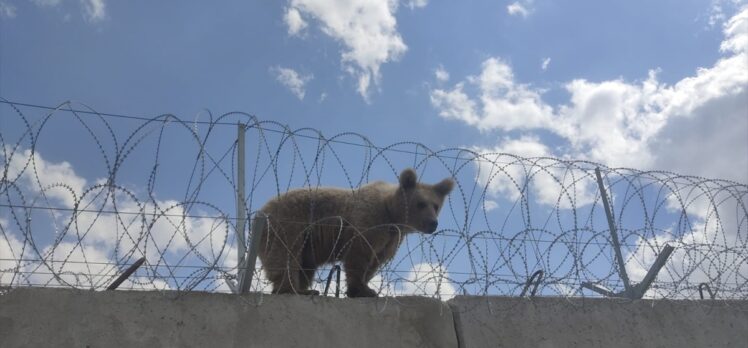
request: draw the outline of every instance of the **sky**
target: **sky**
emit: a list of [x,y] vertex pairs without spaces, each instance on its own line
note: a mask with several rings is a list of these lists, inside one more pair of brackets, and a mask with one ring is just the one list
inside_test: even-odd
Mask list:
[[[103,0],[0,0],[0,97],[10,101],[55,107],[66,101],[101,112],[149,117],[170,113],[184,120],[203,120],[237,110],[296,128],[313,127],[328,135],[355,131],[379,146],[402,142],[419,142],[434,150],[465,147],[479,153],[508,153],[525,157],[549,157],[594,161],[608,166],[662,171],[748,183],[748,6],[741,0],[599,2],[595,1],[555,2],[538,0],[443,2],[428,0],[367,0],[345,1],[297,0],[274,2],[227,1],[212,7],[200,2],[183,2],[178,5],[142,1],[116,2]],[[66,166],[81,190],[105,175],[102,163],[87,160],[99,155],[89,137],[73,136],[84,129],[61,117],[46,127],[37,153],[51,166]],[[0,127],[9,144],[25,129],[10,108],[0,107]],[[193,142],[183,134],[163,142],[163,151],[173,158],[159,160],[180,166],[177,150]],[[164,180],[157,190],[160,202],[184,200],[185,188]],[[477,174],[477,183],[489,187],[486,200],[500,207],[499,195],[513,195],[500,180],[490,184]],[[141,166],[121,169],[132,185],[140,185],[145,176]],[[370,178],[345,180],[329,175],[321,183],[353,186]],[[111,120],[121,141],[136,125]],[[395,174],[380,168],[371,173],[372,179],[393,179]],[[437,180],[449,174],[445,170],[425,173],[425,180]],[[355,167],[357,153],[342,154],[347,167]],[[44,111],[25,110],[32,119],[45,116]],[[220,130],[221,137],[231,139],[235,130]],[[217,142],[216,149],[227,150],[232,144]],[[305,183],[291,177],[286,187]]]

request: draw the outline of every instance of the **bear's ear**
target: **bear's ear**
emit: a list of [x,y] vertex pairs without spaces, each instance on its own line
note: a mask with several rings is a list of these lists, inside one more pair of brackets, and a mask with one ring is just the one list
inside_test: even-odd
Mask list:
[[439,195],[441,196],[445,196],[449,194],[453,188],[454,186],[454,182],[451,178],[447,178],[438,183],[433,186],[434,191]]
[[399,179],[400,187],[404,189],[404,190],[408,190],[412,189],[416,187],[417,179],[417,175],[415,171],[411,168],[407,168],[401,172]]

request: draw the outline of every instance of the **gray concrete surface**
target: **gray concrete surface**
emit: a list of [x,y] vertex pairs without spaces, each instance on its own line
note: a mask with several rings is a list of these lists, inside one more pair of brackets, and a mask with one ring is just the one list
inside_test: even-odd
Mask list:
[[22,288],[10,291],[0,297],[0,347],[356,347],[453,347],[457,345],[452,315],[447,304],[431,299],[412,297],[400,297],[395,301],[391,299],[342,299],[286,295],[276,296],[251,294],[241,297],[225,294],[187,293],[177,297],[175,292],[135,292],[131,291],[97,292],[54,289]]
[[449,301],[456,320],[460,347],[541,347],[545,348],[558,347],[748,347],[748,301],[637,300],[581,299],[548,298],[468,297],[459,296]]
[[446,303],[427,298],[411,297],[368,299],[341,299],[303,296],[250,294],[242,297],[226,294],[122,291],[102,292],[33,288],[21,288],[0,292],[0,347],[350,347],[358,348],[373,347],[614,347],[748,347],[748,301],[632,301],[597,299],[474,297],[459,296]]

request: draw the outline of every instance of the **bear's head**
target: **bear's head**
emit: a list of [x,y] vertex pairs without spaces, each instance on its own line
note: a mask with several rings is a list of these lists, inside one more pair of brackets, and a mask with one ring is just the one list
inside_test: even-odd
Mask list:
[[399,185],[396,195],[398,213],[403,221],[401,222],[419,231],[431,234],[437,230],[438,222],[438,215],[444,203],[446,197],[452,190],[454,183],[451,178],[447,178],[436,184],[432,185],[420,183],[418,182],[416,173],[413,169],[409,168],[402,171],[399,177]]

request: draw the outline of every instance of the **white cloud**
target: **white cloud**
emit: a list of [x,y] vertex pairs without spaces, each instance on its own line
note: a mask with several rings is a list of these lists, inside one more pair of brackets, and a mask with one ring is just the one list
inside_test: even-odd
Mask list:
[[[106,5],[105,0],[80,0],[80,4],[82,8],[82,15],[85,20],[92,23],[100,22],[106,18]],[[44,8],[49,8],[56,7],[63,2],[60,0],[30,0],[38,6]],[[67,12],[63,17],[63,21],[68,21],[70,16]]]
[[724,24],[725,19],[727,18],[726,13],[737,12],[735,11],[741,9],[739,8],[747,2],[744,0],[712,0],[710,8],[708,14],[707,23],[710,28],[713,28],[718,26]]
[[502,195],[514,200],[518,199],[521,195],[522,188],[522,183],[525,172],[521,166],[511,165],[514,159],[506,154],[511,154],[531,158],[548,156],[549,152],[548,148],[540,142],[538,138],[529,136],[518,139],[506,139],[495,148],[474,148],[473,150],[481,154],[481,161],[475,161],[477,175],[476,179],[481,186],[486,187],[489,194],[494,196]]
[[15,281],[17,270],[19,270],[22,264],[19,260],[21,257],[21,252],[23,249],[23,244],[14,234],[10,233],[9,225],[7,220],[0,218],[0,286],[7,285]]
[[726,38],[721,45],[720,50],[724,52],[742,53],[745,54],[748,50],[748,6],[734,16],[725,24],[724,31]]
[[650,78],[640,84],[629,84],[620,80],[607,81],[595,83],[584,80],[574,80],[566,85],[566,89],[571,95],[571,103],[559,107],[557,122],[547,128],[567,139],[574,150],[581,156],[615,166],[629,166],[639,168],[646,168],[652,165],[653,158],[647,147],[648,142],[664,124],[665,119],[658,111],[661,99],[659,93],[663,87],[657,82],[655,72],[650,72]]
[[104,0],[81,0],[81,4],[83,8],[84,17],[87,21],[92,22],[97,22],[101,21],[106,18],[106,6]]
[[528,0],[518,1],[514,2],[507,6],[507,10],[508,14],[515,16],[521,16],[526,18],[532,11],[531,4],[532,6],[532,1]]
[[412,9],[418,8],[422,8],[428,5],[428,0],[406,0],[405,2],[406,6]]
[[[748,147],[728,144],[745,144],[746,112],[748,105],[748,9],[744,9],[726,23],[721,51],[725,53],[713,66],[699,69],[694,75],[684,78],[673,85],[667,85],[658,81],[657,70],[652,70],[644,81],[631,83],[621,79],[596,82],[578,79],[569,82],[564,86],[571,96],[568,102],[553,108],[542,100],[541,91],[515,82],[510,67],[499,58],[490,58],[484,61],[480,76],[469,76],[465,81],[479,88],[475,98],[465,91],[465,82],[459,82],[451,90],[437,89],[431,90],[431,102],[443,118],[459,120],[483,131],[493,130],[550,131],[566,141],[567,145],[553,155],[595,160],[613,166],[626,166],[644,169],[655,168],[706,176],[732,179],[745,182],[748,177]],[[715,151],[723,155],[714,156]]]
[[15,6],[11,4],[7,3],[3,1],[0,1],[0,19],[1,17],[10,18],[15,18],[17,14],[16,10],[17,10]]
[[403,278],[400,271],[386,268],[376,274],[368,284],[374,290],[378,292],[380,296],[429,296],[447,300],[457,295],[456,289],[451,280],[449,273],[445,267],[438,264],[427,262],[420,262],[412,265]]
[[497,202],[489,199],[485,199],[481,202],[483,202],[483,208],[485,212],[489,212],[496,209],[499,206]]
[[[476,179],[479,184],[487,189],[488,197],[497,197],[502,196],[515,201],[523,195],[528,195],[528,188],[538,203],[553,206],[557,205],[561,209],[568,209],[593,203],[596,190],[595,182],[582,172],[557,165],[557,161],[550,159],[541,159],[541,157],[551,157],[551,151],[537,137],[525,136],[518,139],[506,139],[495,148],[472,148],[480,154],[480,161],[475,161],[477,175]],[[513,155],[529,158],[535,158],[532,166],[524,167],[516,164],[516,159]],[[490,210],[489,205],[495,207],[496,202],[486,204],[486,211]],[[529,181],[529,187],[524,186]]]
[[33,192],[59,201],[67,208],[73,208],[77,198],[81,196],[86,185],[86,180],[75,173],[70,163],[64,161],[57,163],[53,163],[46,160],[38,153],[32,154],[30,149],[20,149],[13,153],[11,147],[6,147],[4,153],[9,156],[2,160],[7,163],[7,180],[11,182],[19,180]]
[[653,236],[640,237],[635,241],[636,248],[628,250],[626,267],[632,281],[639,282],[644,277],[665,244],[675,247],[666,265],[658,274],[657,281],[671,283],[670,287],[663,289],[653,289],[646,293],[647,297],[672,297],[677,296],[696,297],[696,284],[708,283],[713,290],[717,290],[719,298],[740,297],[743,275],[748,274],[748,262],[741,247],[745,242],[748,231],[745,225],[738,222],[745,217],[736,207],[738,202],[731,192],[722,190],[709,193],[715,196],[708,199],[702,196],[692,200],[688,193],[693,193],[693,187],[685,187],[676,194],[682,197],[688,197],[685,208],[678,204],[671,204],[675,200],[668,199],[668,209],[682,208],[690,214],[688,226],[681,226],[682,231],[674,231],[670,229],[664,233]]
[[551,59],[552,58],[548,57],[544,59],[541,64],[541,68],[543,71],[547,70],[548,67],[551,61]]
[[305,85],[314,78],[312,74],[304,75],[300,74],[293,69],[280,67],[278,66],[270,69],[276,76],[277,81],[279,82],[291,91],[299,100],[303,100],[305,93]]
[[[394,15],[397,10],[397,0],[365,0],[343,1],[305,0],[291,0],[285,16],[287,18],[297,16],[293,12],[312,18],[320,24],[322,32],[341,43],[345,48],[341,55],[341,60],[345,71],[358,79],[357,91],[368,102],[370,88],[372,84],[377,85],[381,77],[380,68],[382,64],[398,60],[406,52],[407,48],[396,28],[396,19]],[[287,19],[290,34],[297,32],[299,21],[289,23]]]
[[288,27],[288,31],[289,35],[299,35],[308,25],[301,16],[300,12],[295,8],[289,8],[284,15],[284,21]]
[[449,73],[443,66],[439,66],[435,71],[435,77],[437,81],[442,83],[448,81],[450,77]]
[[53,7],[59,5],[61,2],[61,0],[30,0],[38,6],[43,7]]
[[431,104],[439,110],[439,115],[445,118],[460,120],[481,130],[499,129],[506,130],[539,128],[548,127],[553,123],[551,107],[542,102],[540,92],[532,89],[526,85],[516,83],[510,66],[499,58],[490,58],[483,62],[481,74],[477,76],[468,76],[467,81],[473,85],[478,87],[480,92],[477,103],[464,92],[464,83],[460,82],[451,90],[436,89],[431,92]]
[[451,91],[447,91],[438,89],[432,91],[430,97],[432,105],[439,110],[439,115],[445,118],[460,120],[470,125],[477,126],[480,122],[480,117],[477,113],[477,107],[476,102],[469,97],[464,91],[464,83],[460,82]]
[[445,267],[436,264],[424,262],[413,265],[407,276],[403,281],[403,287],[399,294],[402,295],[418,295],[437,296],[441,299],[448,300],[456,295],[456,290],[449,279],[449,275]]

